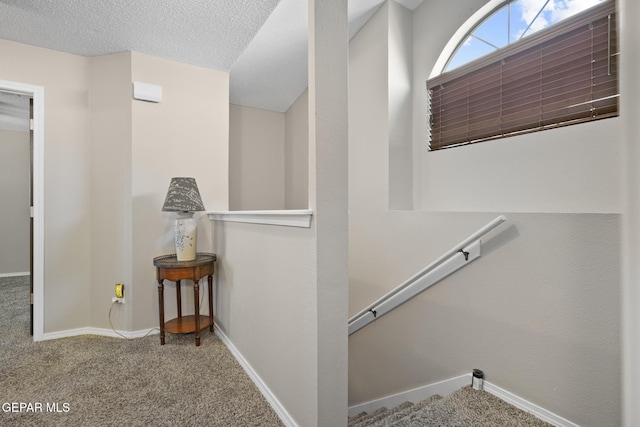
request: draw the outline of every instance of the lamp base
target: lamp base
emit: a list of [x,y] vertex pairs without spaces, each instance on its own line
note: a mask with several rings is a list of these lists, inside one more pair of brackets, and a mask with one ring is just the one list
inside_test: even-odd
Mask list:
[[190,261],[196,259],[197,237],[197,224],[193,216],[193,212],[178,212],[175,224],[175,243],[177,259],[179,261]]

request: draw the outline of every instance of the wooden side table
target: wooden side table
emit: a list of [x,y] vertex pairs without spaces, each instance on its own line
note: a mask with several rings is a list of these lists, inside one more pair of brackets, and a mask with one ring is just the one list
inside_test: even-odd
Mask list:
[[[153,263],[157,270],[159,305],[160,339],[161,345],[165,345],[165,331],[172,333],[186,333],[195,332],[196,346],[200,346],[200,331],[208,326],[213,333],[214,327],[213,295],[213,277],[216,259],[216,255],[211,253],[197,253],[195,261],[178,261],[176,254],[159,256],[153,259]],[[164,318],[164,279],[176,282],[176,293],[178,317],[165,323]],[[193,280],[195,311],[194,315],[182,316],[180,280]],[[209,317],[200,315],[199,298],[199,280],[208,275],[208,291]]]

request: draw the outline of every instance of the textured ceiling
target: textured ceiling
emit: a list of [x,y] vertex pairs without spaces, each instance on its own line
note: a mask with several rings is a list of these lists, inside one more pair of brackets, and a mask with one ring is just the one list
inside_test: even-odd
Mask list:
[[278,0],[263,0],[255,1],[243,0],[84,0],[0,0],[0,38],[18,41],[24,43],[85,56],[93,56],[130,50],[210,68],[228,71],[278,4]]
[[[284,112],[307,86],[307,1],[303,0],[87,0],[0,0],[0,38],[84,56],[95,56],[124,51],[134,51],[172,60],[230,72],[230,99],[231,103]],[[384,0],[349,0],[350,36],[354,35],[380,7]],[[414,10],[424,0],[399,0],[407,8]],[[15,97],[0,98],[0,103],[15,101]],[[0,116],[5,115],[6,108],[0,110]]]

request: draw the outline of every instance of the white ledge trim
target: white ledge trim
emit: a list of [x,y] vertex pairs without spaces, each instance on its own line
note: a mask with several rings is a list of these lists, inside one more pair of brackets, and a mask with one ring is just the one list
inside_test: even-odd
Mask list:
[[207,213],[210,220],[215,221],[239,222],[246,223],[286,226],[308,228],[310,228],[312,212],[311,210],[255,210],[251,211],[212,211]]

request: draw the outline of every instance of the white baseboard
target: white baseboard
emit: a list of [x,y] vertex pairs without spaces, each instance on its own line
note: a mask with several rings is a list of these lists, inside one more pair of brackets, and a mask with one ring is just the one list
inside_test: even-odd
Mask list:
[[215,325],[216,334],[220,339],[228,348],[232,354],[240,364],[263,395],[272,407],[284,424],[289,427],[299,427],[277,398],[271,391],[257,373],[223,332],[219,329],[218,325]]
[[159,333],[159,329],[155,328],[137,331],[115,331],[111,329],[88,327],[45,333],[42,340],[49,340],[84,335],[94,335],[119,338],[128,338],[126,339],[138,338]]
[[[383,407],[391,408],[407,401],[416,403],[425,399],[435,394],[445,396],[463,387],[471,384],[471,373],[456,377],[385,397],[349,407],[348,415],[353,416],[363,412],[370,412]],[[484,381],[483,383],[485,391],[522,410],[529,413],[550,424],[557,427],[580,427],[580,426],[564,418],[491,383]]]
[[431,396],[437,394],[445,396],[467,385],[471,385],[471,373],[467,374],[409,390],[349,407],[348,412],[348,416],[353,416],[363,412],[370,412],[383,407],[391,408],[407,401],[417,403]]
[[29,276],[30,274],[30,272],[17,272],[13,273],[0,273],[0,278],[11,277],[25,276]]
[[484,391],[489,393],[522,410],[531,414],[544,421],[557,427],[580,427],[579,425],[568,420],[518,396],[508,391],[486,381],[484,381]]
[[[463,375],[363,403],[348,408],[348,415],[353,416],[363,412],[370,412],[383,407],[391,408],[407,401],[416,403],[436,394],[445,396],[471,383],[471,373]],[[483,381],[485,391],[526,412],[530,413],[540,419],[556,427],[580,427],[579,425],[489,382]],[[216,324],[216,334],[227,347],[249,376],[286,426],[291,427],[298,427],[294,420],[249,363]],[[54,332],[44,334],[43,340],[49,340],[84,335],[95,335],[120,338],[138,338],[159,333],[158,328],[136,331],[120,331],[116,332],[110,329],[87,327]]]

